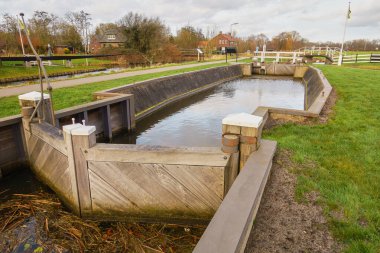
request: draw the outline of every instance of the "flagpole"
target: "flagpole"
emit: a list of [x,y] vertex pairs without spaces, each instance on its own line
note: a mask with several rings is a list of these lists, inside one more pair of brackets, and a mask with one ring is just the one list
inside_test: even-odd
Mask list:
[[25,50],[24,48],[22,35],[20,25],[20,21],[18,15],[16,15],[17,19],[18,29],[20,40],[21,45],[22,49],[22,52],[25,57]]
[[344,43],[345,39],[346,31],[348,20],[350,17],[350,3],[352,2],[349,2],[348,12],[347,13],[345,22],[344,29],[343,37],[341,45],[340,53],[339,55],[338,66],[341,66],[343,61],[343,53]]

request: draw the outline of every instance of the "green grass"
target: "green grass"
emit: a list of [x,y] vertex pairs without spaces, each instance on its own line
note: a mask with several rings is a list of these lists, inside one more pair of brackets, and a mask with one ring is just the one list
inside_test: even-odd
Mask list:
[[[278,141],[280,149],[288,149],[294,152],[293,160],[304,168],[297,171],[298,175],[297,196],[302,197],[304,193],[315,190],[320,192],[322,205],[329,220],[331,230],[337,239],[343,243],[345,252],[380,252],[380,71],[332,66],[318,66],[323,72],[337,92],[338,98],[333,114],[327,124],[317,124],[313,126],[290,124],[283,125],[265,132],[265,137]],[[310,161],[316,164],[314,168],[309,167]]]
[[[124,85],[155,78],[199,70],[215,67],[224,66],[229,64],[223,63],[217,64],[212,64],[177,70],[165,71],[157,73],[147,74],[113,80],[80,85],[72,87],[56,89],[53,92],[53,101],[55,110],[62,109],[77,105],[82,104],[93,101],[92,94],[94,92],[112,88]],[[7,97],[0,98],[0,118],[3,117],[19,114],[20,112],[17,96],[13,96]]]
[[[38,67],[36,66],[31,67],[15,66],[1,66],[0,69],[0,79],[11,78],[20,78],[32,76],[38,76]],[[61,66],[45,66],[46,70],[47,70],[48,74],[54,74],[67,72],[71,72],[81,70],[90,70],[99,69],[99,67],[89,66],[77,66],[73,68]]]

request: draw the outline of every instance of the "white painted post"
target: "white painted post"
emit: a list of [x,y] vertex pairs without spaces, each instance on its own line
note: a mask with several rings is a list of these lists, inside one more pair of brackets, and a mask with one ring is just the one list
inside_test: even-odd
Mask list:
[[297,53],[295,52],[293,52],[293,56],[292,63],[295,64],[296,62],[296,57]]
[[[52,120],[50,110],[50,96],[51,95],[43,93],[42,97],[40,92],[33,91],[28,93],[24,94],[18,96],[20,106],[23,107],[31,107],[35,108],[39,105],[36,116],[38,117],[40,122],[45,121],[48,123],[52,124]],[[43,96],[43,100],[40,104],[40,101]]]
[[280,54],[278,51],[276,54],[276,63],[279,63],[280,59]]
[[262,63],[265,62],[265,57],[266,49],[266,45],[264,45],[263,48],[261,55],[261,61]]

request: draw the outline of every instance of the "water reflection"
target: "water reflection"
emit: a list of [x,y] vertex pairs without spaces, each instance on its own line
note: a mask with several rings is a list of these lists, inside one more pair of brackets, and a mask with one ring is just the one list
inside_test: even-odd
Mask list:
[[138,122],[136,131],[133,135],[129,134],[122,134],[115,137],[113,143],[125,143],[170,146],[220,146],[221,126],[221,121],[227,114],[243,112],[251,113],[259,106],[267,106],[294,109],[303,109],[304,101],[304,88],[301,83],[293,80],[265,79],[241,79],[222,84],[210,90],[201,93],[180,101],[155,113],[142,121]]

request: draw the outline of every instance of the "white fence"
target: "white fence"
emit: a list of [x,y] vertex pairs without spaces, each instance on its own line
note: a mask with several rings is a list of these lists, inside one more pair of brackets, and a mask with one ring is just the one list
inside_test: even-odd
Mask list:
[[[344,55],[343,57],[342,64],[357,63],[380,63],[380,54],[354,54],[352,55]],[[334,62],[333,64],[337,64],[338,60],[339,60],[339,56],[333,58]]]

